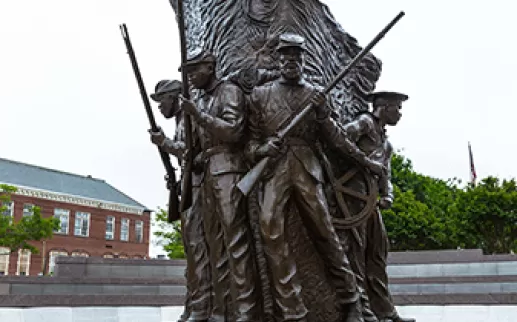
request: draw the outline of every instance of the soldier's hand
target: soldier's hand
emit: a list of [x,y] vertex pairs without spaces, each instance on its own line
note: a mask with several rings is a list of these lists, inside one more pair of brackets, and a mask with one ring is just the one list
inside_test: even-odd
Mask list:
[[281,146],[282,144],[280,139],[276,137],[273,137],[268,139],[266,143],[261,146],[257,149],[256,153],[258,157],[265,157],[267,156],[272,157],[276,157],[281,151]]
[[380,209],[387,209],[391,208],[393,202],[392,202],[391,198],[387,197],[383,197],[379,200],[378,204]]
[[310,101],[314,106],[319,107],[323,106],[326,102],[326,98],[325,93],[319,90],[316,90],[312,97]]
[[190,100],[185,99],[182,95],[179,95],[180,108],[186,113],[195,117],[198,116],[199,112],[195,104]]
[[380,162],[372,160],[370,160],[367,162],[367,166],[370,171],[374,174],[378,175],[379,176],[383,176],[387,174],[387,168]]
[[158,132],[154,132],[151,130],[149,130],[149,132],[151,136],[151,142],[156,145],[161,146],[167,137],[165,135],[161,128],[158,128]]

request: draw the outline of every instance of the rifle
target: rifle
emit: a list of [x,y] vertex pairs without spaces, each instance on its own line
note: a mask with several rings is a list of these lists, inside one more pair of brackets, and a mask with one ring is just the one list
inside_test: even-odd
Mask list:
[[[387,33],[405,14],[402,10],[372,41],[355,56],[352,60],[332,81],[325,89],[323,93],[328,94],[352,69]],[[248,195],[264,172],[271,159],[270,157],[264,157],[238,182],[237,187],[244,195]],[[278,138],[283,139],[301,122],[310,111],[314,108],[312,104],[309,104],[282,129],[278,133]]]
[[[167,187],[169,191],[168,214],[168,221],[171,223],[181,218],[178,211],[178,200],[177,183],[175,173],[175,169],[171,163],[169,154],[164,151],[161,147],[158,147],[159,153],[167,173],[165,177],[167,182]],[[119,26],[121,31],[132,66],[139,88],[140,92],[147,114],[151,126],[151,130],[158,133],[159,129],[156,123],[141,75],[126,25],[123,24]]]
[[[192,131],[192,124],[190,115],[183,113],[185,132],[185,142],[187,151],[184,156],[184,164],[182,174],[183,176],[181,190],[181,197],[179,211],[182,212],[189,208],[192,204],[192,175],[193,159],[192,152],[193,148]],[[187,61],[186,42],[184,12],[183,0],[177,0],[177,18],[180,36],[181,56],[182,68]],[[181,69],[182,75],[182,96],[186,99],[190,98],[189,88],[187,74],[183,68]]]

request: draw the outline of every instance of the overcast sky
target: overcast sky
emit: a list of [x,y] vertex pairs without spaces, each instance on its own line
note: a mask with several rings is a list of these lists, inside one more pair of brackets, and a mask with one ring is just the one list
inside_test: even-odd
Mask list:
[[[164,169],[156,149],[150,142],[147,132],[149,125],[118,26],[121,22],[127,24],[148,93],[152,92],[157,81],[168,78],[179,78],[177,68],[180,62],[179,43],[174,15],[167,0],[90,0],[0,1],[0,105],[1,157],[103,179],[152,209],[165,205],[167,197],[163,179]],[[383,62],[383,70],[377,89],[405,91],[411,98],[404,106],[401,124],[388,132],[394,145],[412,160],[417,171],[440,178],[458,177],[468,181],[469,169],[467,142],[471,140],[478,176],[495,175],[506,178],[514,177],[517,154],[514,131],[517,112],[512,93],[517,91],[517,46],[514,33],[517,29],[516,6],[511,0],[480,1],[326,0],[327,4],[344,29],[365,45],[402,9],[407,14],[373,51]],[[169,135],[173,134],[173,122],[164,120],[155,108],[157,121]]]

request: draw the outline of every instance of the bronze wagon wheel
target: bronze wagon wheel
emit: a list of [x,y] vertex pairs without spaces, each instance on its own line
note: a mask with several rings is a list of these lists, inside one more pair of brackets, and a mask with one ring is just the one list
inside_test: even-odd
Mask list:
[[[377,204],[378,188],[377,182],[372,175],[368,173],[360,167],[354,167],[348,170],[341,177],[337,178],[333,185],[334,190],[338,206],[342,213],[343,217],[333,217],[333,223],[336,229],[350,229],[358,226],[365,222],[373,212]],[[359,183],[366,189],[366,193],[357,190],[350,186],[352,179],[360,180]],[[349,203],[354,203],[358,206],[353,212],[350,210]]]

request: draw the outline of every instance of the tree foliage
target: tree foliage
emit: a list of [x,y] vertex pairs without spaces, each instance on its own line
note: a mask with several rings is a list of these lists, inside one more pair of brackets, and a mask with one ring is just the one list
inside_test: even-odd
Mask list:
[[500,180],[494,177],[487,177],[475,186],[470,186],[465,190],[460,193],[456,204],[455,204],[459,227],[461,227],[461,238],[464,242],[465,247],[479,247],[488,253],[506,253],[517,251],[517,186],[515,180]]
[[395,199],[392,209],[383,212],[385,222],[392,245],[392,250],[425,250],[467,248],[481,248],[486,253],[508,253],[512,251],[517,251],[517,190],[515,180],[500,180],[493,177],[489,177],[483,180],[476,186],[470,185],[464,188],[460,187],[461,182],[455,178],[446,181],[421,174],[414,171],[411,161],[398,154],[394,154],[392,160],[392,181],[394,185]]
[[[410,160],[399,154],[394,154],[392,158],[392,180],[395,198],[392,209],[382,211],[384,220],[391,244],[391,250],[429,250],[467,248],[481,248],[486,253],[502,253],[517,252],[517,184],[515,180],[502,180],[492,177],[485,178],[476,186],[470,185],[463,187],[457,178],[446,180],[435,178],[416,172]],[[161,228],[154,234],[164,240],[164,247],[170,258],[184,258],[180,224],[168,224],[166,212],[161,208],[156,218]]]
[[15,221],[13,216],[3,214],[7,209],[6,203],[11,202],[11,194],[16,192],[16,188],[8,185],[0,185],[0,246],[9,248],[12,253],[20,249],[25,249],[29,250],[33,253],[37,253],[40,251],[29,242],[34,241],[38,241],[53,237],[53,231],[59,227],[59,221],[53,217],[49,218],[43,218],[39,207],[33,207],[32,215],[22,217],[19,221]]
[[154,235],[160,239],[159,243],[163,248],[166,252],[168,257],[172,259],[178,259],[185,258],[183,241],[182,240],[182,234],[181,225],[180,221],[176,221],[172,223],[168,223],[167,218],[167,211],[161,208],[160,208],[156,214],[155,220],[155,224],[157,227],[157,231],[154,232]]

